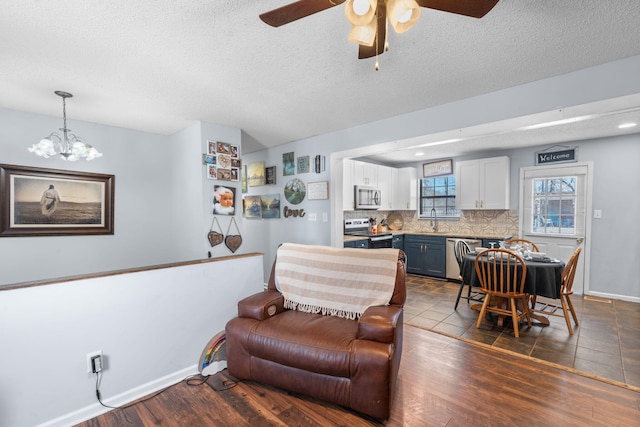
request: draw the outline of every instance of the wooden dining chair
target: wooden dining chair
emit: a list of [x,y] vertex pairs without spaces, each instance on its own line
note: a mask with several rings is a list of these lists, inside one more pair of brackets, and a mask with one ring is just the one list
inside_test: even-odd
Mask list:
[[503,316],[511,316],[515,337],[519,338],[519,323],[523,318],[527,318],[528,326],[531,327],[531,320],[528,305],[528,295],[524,293],[524,287],[527,268],[523,259],[518,255],[506,250],[493,248],[479,253],[475,259],[475,268],[482,290],[486,295],[476,325],[478,329],[488,311]]
[[473,290],[471,284],[466,284],[468,288],[467,296],[462,296],[465,285],[462,275],[462,262],[465,255],[471,252],[471,247],[463,240],[459,239],[454,242],[454,251],[455,257],[459,266],[460,274],[458,278],[461,281],[454,308],[456,310],[461,298],[467,299],[469,301],[483,302],[485,294],[482,292]]
[[[581,250],[580,246],[572,255],[566,265],[562,273],[561,279],[560,300],[560,305],[554,304],[550,302],[537,302],[535,295],[531,296],[531,310],[536,313],[560,317],[564,317],[566,322],[570,336],[574,333],[569,316],[570,311],[576,326],[579,324],[576,312],[570,298],[573,293],[572,287]],[[558,310],[562,310],[561,314]]]
[[506,244],[517,244],[515,243],[527,244],[531,245],[531,247],[532,251],[539,252],[539,249],[536,244],[528,240],[524,239],[517,238],[513,238],[505,241]]

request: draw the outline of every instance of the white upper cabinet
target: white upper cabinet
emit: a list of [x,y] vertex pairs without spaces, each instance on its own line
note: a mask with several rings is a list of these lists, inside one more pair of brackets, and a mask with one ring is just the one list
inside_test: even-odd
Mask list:
[[357,161],[352,161],[353,165],[353,185],[374,187],[378,187],[378,165]]
[[343,210],[354,210],[354,185],[374,187],[381,191],[381,210],[415,210],[417,197],[417,169],[412,167],[402,168],[396,168],[356,161],[348,159],[343,159]]
[[403,168],[393,168],[395,178],[393,181],[391,193],[393,197],[392,210],[416,210],[417,194],[417,169],[412,167],[407,167]]
[[380,189],[381,201],[381,210],[388,210],[392,209],[393,203],[394,186],[393,177],[395,171],[398,171],[394,168],[383,166],[378,166],[377,170],[377,174],[378,182],[377,188]]
[[509,210],[510,174],[510,164],[509,157],[503,156],[499,157],[456,162],[456,205],[459,210]]

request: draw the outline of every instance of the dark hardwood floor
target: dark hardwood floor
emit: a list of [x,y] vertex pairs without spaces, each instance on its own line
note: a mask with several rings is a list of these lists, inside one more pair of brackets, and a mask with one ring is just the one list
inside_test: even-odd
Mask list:
[[396,397],[390,418],[386,423],[366,418],[346,409],[249,381],[229,385],[226,370],[210,377],[202,386],[191,386],[181,382],[152,399],[104,414],[79,425],[83,427],[162,426],[357,426],[623,426],[639,425],[640,420],[640,392],[583,376],[517,354],[501,351],[410,326],[405,326],[403,352]]

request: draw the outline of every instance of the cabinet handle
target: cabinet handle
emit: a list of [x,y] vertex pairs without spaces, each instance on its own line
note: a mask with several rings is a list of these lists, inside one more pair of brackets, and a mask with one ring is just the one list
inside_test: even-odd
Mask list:
[[480,206],[482,209],[483,205],[483,200],[481,200],[480,202]]
[[478,200],[476,200],[475,202],[475,206],[477,209],[478,205]]

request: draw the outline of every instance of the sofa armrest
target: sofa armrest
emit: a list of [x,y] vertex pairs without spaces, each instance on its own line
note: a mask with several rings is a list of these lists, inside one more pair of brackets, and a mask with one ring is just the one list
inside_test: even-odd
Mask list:
[[366,309],[359,319],[357,339],[371,340],[383,343],[393,343],[395,338],[397,326],[403,322],[403,308],[399,306],[373,306]]
[[238,317],[251,318],[257,320],[263,320],[280,313],[284,311],[284,298],[280,292],[268,290],[247,297],[238,302]]

